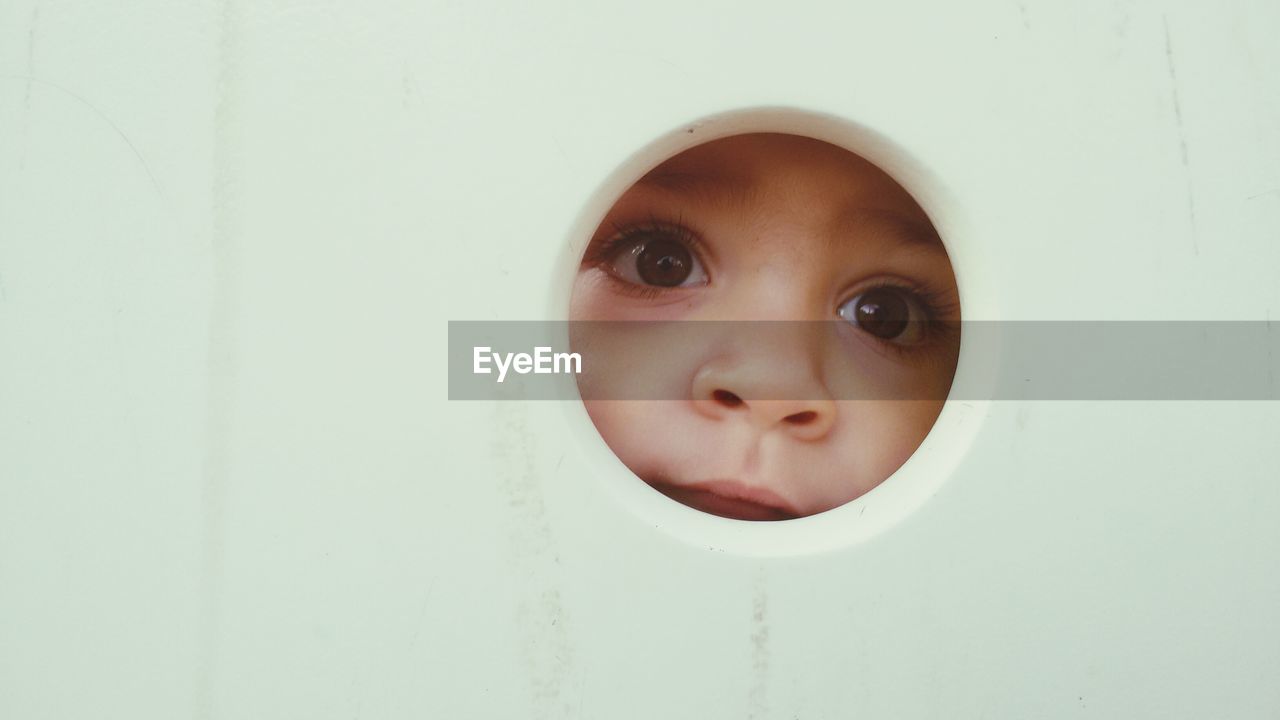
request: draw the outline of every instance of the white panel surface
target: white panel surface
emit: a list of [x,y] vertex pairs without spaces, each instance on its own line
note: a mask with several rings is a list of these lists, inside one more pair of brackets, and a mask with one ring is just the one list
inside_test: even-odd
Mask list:
[[[0,718],[970,718],[1275,717],[1280,711],[1280,403],[1245,402],[958,401],[898,477],[833,516],[791,530],[750,532],[644,494],[573,403],[447,400],[447,320],[564,320],[583,223],[640,150],[722,112],[779,106],[834,117],[874,133],[921,171],[907,182],[937,219],[954,258],[967,320],[1276,320],[1280,315],[1280,6],[1270,2],[681,3],[135,2],[120,4],[7,0],[0,7]],[[887,519],[873,532],[858,532],[861,514]]]

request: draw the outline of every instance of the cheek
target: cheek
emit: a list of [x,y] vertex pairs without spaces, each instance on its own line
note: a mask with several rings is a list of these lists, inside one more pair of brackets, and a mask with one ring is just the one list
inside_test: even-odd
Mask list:
[[669,289],[660,297],[635,296],[619,290],[618,280],[613,279],[604,271],[597,268],[588,268],[579,271],[575,280],[571,298],[569,319],[575,321],[673,321],[687,319],[694,310],[705,301],[705,294],[701,288],[683,288]]
[[684,404],[664,401],[586,401],[585,405],[593,424],[612,452],[635,474],[644,476],[661,468],[668,469],[690,449],[684,446],[689,436],[674,430],[679,421],[677,415],[684,411]]
[[841,506],[872,490],[892,475],[915,451],[928,432],[941,408],[941,402],[846,400],[836,402],[837,420],[832,432],[822,444],[796,446],[796,454],[785,456],[785,464],[773,467],[780,477],[790,478],[785,482],[785,494],[809,514],[821,512]]
[[928,433],[941,410],[941,401],[884,401],[850,402],[853,406],[847,427],[857,437],[850,442],[855,445],[867,478],[874,484],[878,484],[894,473],[918,448]]
[[579,271],[575,279],[572,291],[569,318],[574,321],[601,320],[610,319],[610,314],[612,310],[607,291],[598,270],[585,269]]
[[582,356],[582,372],[578,377],[579,389],[584,400],[630,400],[685,401],[690,400],[694,378],[710,347],[701,336],[707,333],[695,323],[643,323],[624,321],[574,322],[570,331],[570,348]]
[[623,401],[588,401],[583,402],[596,429],[609,447],[630,467],[631,463],[619,450],[630,447],[635,443],[632,437],[638,433],[643,434],[647,413],[643,412],[639,403]]
[[842,327],[828,338],[825,364],[828,386],[834,398],[849,400],[902,400],[939,402],[947,396],[954,372],[953,352],[950,346],[916,350],[903,354],[874,346],[878,341],[859,335],[856,329]]

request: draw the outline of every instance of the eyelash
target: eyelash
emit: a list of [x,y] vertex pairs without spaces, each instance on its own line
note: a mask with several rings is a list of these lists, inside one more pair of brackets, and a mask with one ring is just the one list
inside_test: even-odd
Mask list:
[[877,290],[888,289],[904,293],[917,303],[924,315],[922,326],[923,337],[918,343],[904,344],[872,337],[879,345],[900,356],[906,356],[919,352],[927,352],[931,349],[948,344],[954,339],[960,323],[941,319],[957,314],[958,304],[946,293],[932,289],[921,284],[900,280],[887,282],[883,280],[859,289],[856,293],[849,294],[837,304],[837,308],[858,297]]
[[710,279],[710,273],[707,269],[705,244],[695,232],[687,227],[682,218],[672,221],[651,214],[646,221],[630,225],[613,223],[615,234],[601,241],[590,243],[581,266],[599,269],[617,286],[618,291],[631,297],[643,299],[652,299],[678,289],[648,285],[638,285],[619,278],[606,269],[606,265],[613,260],[620,249],[645,237],[664,236],[675,240],[688,248]]
[[849,294],[844,300],[836,304],[839,306],[857,297],[876,290],[887,289],[895,290],[906,293],[919,303],[926,316],[925,320],[930,322],[939,321],[943,316],[953,313],[957,308],[956,304],[944,293],[930,289],[922,285],[901,281],[895,282],[881,281],[860,289],[857,293]]
[[[686,246],[702,266],[710,281],[710,272],[707,268],[705,245],[697,233],[687,227],[681,218],[672,222],[652,214],[646,221],[630,225],[613,223],[615,234],[601,241],[590,243],[581,266],[600,269],[615,285],[620,292],[634,298],[651,299],[672,292],[674,288],[635,284],[617,277],[604,267],[615,258],[618,250],[645,237],[664,235]],[[947,294],[913,282],[882,280],[848,295],[836,305],[837,308],[857,297],[875,290],[888,289],[904,293],[917,303],[925,316],[923,322],[925,336],[919,344],[909,345],[877,339],[878,343],[896,353],[904,355],[950,340],[957,329],[955,322],[943,322],[942,318],[956,314],[958,306]]]

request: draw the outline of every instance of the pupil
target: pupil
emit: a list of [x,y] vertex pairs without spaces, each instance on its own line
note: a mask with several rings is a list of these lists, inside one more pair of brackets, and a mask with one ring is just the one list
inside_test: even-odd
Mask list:
[[883,339],[892,339],[902,334],[906,329],[910,314],[908,305],[901,295],[888,289],[872,290],[861,297],[856,310],[856,319],[860,327],[872,334]]
[[682,284],[692,273],[692,258],[688,250],[680,243],[666,239],[655,239],[647,244],[637,257],[637,270],[641,280],[650,285],[673,287]]

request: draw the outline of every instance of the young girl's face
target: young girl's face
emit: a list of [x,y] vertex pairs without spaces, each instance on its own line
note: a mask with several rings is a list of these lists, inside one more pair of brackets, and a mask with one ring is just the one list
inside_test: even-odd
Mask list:
[[[716,515],[751,520],[775,520],[812,515],[841,505],[870,490],[894,472],[920,444],[938,416],[954,372],[959,343],[957,289],[949,259],[929,219],[906,192],[875,165],[834,145],[798,136],[756,133],[721,139],[687,150],[648,173],[617,201],[592,238],[574,285],[572,320],[719,321],[831,321],[767,323],[648,323],[627,331],[613,349],[588,357],[580,383],[588,412],[607,444],[632,471],[660,492],[684,504]],[[659,342],[656,326],[697,328]],[[662,400],[605,400],[645,396]]]

